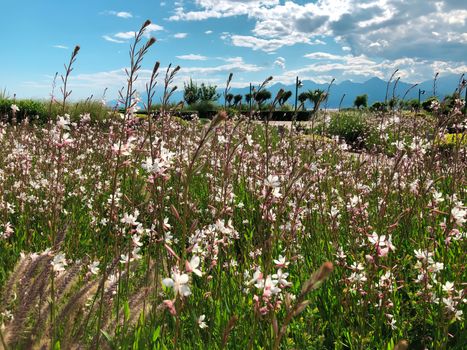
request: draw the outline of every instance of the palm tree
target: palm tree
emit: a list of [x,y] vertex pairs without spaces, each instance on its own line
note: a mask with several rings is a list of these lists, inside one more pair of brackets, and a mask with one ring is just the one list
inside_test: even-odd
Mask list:
[[261,105],[266,101],[271,98],[272,95],[271,95],[270,91],[263,89],[254,94],[254,98],[258,104],[258,105],[261,109]]
[[245,99],[247,103],[251,103],[250,102],[252,98],[252,94],[248,93],[246,94],[245,95]]
[[234,98],[233,103],[236,108],[238,105],[242,100],[243,96],[240,94],[238,94],[234,96]]
[[230,107],[233,99],[234,97],[234,95],[230,93],[228,93],[225,97],[225,99],[227,103],[228,107]]
[[302,92],[298,97],[299,102],[300,100],[300,105],[304,107],[305,102],[307,101],[309,96],[308,97],[308,92]]
[[313,114],[315,114],[318,110],[321,103],[321,102],[325,100],[327,95],[324,90],[318,89],[314,90],[309,90],[308,93],[308,100],[313,103]]
[[281,107],[285,104],[288,99],[292,96],[292,91],[288,90],[283,93],[282,94],[280,97],[278,102]]

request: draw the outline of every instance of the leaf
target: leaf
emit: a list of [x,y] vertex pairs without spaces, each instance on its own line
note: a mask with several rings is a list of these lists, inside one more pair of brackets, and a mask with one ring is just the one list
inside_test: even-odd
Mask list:
[[130,318],[130,309],[128,301],[127,300],[124,304],[124,309],[125,321],[128,321]]
[[101,329],[101,332],[106,340],[107,340],[107,341],[110,345],[112,342],[112,338],[106,331]]
[[157,341],[160,336],[161,328],[159,325],[154,331],[152,337],[152,341],[155,342]]

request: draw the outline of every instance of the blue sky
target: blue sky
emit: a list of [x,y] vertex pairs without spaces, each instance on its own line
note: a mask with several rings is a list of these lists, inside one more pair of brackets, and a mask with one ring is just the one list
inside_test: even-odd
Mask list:
[[164,68],[170,63],[182,66],[175,83],[181,87],[189,78],[222,86],[230,72],[234,73],[234,86],[246,86],[249,82],[258,83],[273,74],[275,82],[292,83],[297,75],[303,78],[325,83],[335,77],[337,83],[345,80],[364,81],[372,77],[387,78],[398,67],[402,81],[415,83],[432,78],[436,71],[442,74],[461,74],[467,72],[467,5],[465,0],[319,0],[315,1],[247,0],[196,0],[170,1],[134,0],[130,1],[90,0],[71,1],[45,0],[20,0],[2,2],[2,30],[0,35],[3,49],[0,58],[0,89],[6,88],[11,96],[14,92],[20,97],[48,98],[53,76],[57,70],[60,74],[75,45],[81,46],[71,81],[72,97],[78,99],[91,95],[100,96],[107,86],[111,95],[125,84],[124,68],[129,64],[128,50],[132,35],[147,18],[153,21],[148,34],[158,39],[144,60],[140,83],[141,88],[153,64],[158,60]]

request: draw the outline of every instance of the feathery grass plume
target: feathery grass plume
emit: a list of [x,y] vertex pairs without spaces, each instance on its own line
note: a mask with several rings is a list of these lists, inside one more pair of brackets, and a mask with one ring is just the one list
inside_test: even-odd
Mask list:
[[10,303],[15,296],[16,292],[15,293],[14,286],[16,285],[26,269],[27,269],[31,258],[27,255],[21,252],[20,259],[11,273],[7,281],[5,286],[3,287],[3,291],[1,299],[1,304],[4,307],[10,304]]
[[171,71],[172,64],[170,63],[167,68],[166,71],[164,79],[164,90],[162,100],[161,113],[161,117],[163,118],[167,117],[167,112],[168,112],[167,108],[169,105],[170,99],[173,94],[177,89],[177,86],[172,86],[176,73],[182,68],[178,65],[174,68]]
[[[324,109],[326,113],[327,111],[329,98],[330,94],[330,90],[332,86],[336,79],[334,78],[333,77],[330,83],[329,83],[325,93],[325,97],[324,102],[325,102]],[[313,127],[312,128],[313,130]]]
[[[29,254],[22,256],[8,282],[12,289],[11,293],[18,288],[22,292],[17,294],[17,300],[13,300],[4,306],[3,311],[8,310],[13,316],[11,321],[4,324],[3,336],[7,347],[19,347],[35,349],[45,346],[50,347],[53,342],[53,338],[48,326],[50,322],[47,303],[45,298],[50,292],[49,278],[46,276],[51,273],[52,268],[50,264],[52,257],[48,252],[40,254]],[[56,278],[56,315],[54,319],[57,324],[57,335],[60,335],[61,348],[81,348],[86,343],[84,331],[89,318],[95,318],[96,314],[92,305],[87,306],[90,300],[97,295],[99,287],[99,280],[88,273],[82,279],[82,263],[73,263]],[[137,288],[129,296],[130,315],[127,321],[129,326],[135,324],[146,305],[146,313],[150,311],[149,305],[145,303],[145,299],[155,285],[150,285],[149,287]],[[105,294],[104,302],[106,306],[102,324],[103,329],[110,330],[121,322],[112,314],[113,299],[118,285],[118,279],[108,285]],[[4,291],[3,296],[3,301],[13,298]],[[131,273],[135,272],[137,268],[136,264],[132,264]],[[97,345],[97,336],[92,342]],[[142,279],[140,284],[145,283]],[[124,270],[121,279],[125,274]]]
[[233,77],[233,73],[230,73],[227,80],[226,84],[226,88],[225,88],[223,96],[224,96],[224,109],[228,108],[227,107],[227,96],[230,90],[230,84]]
[[65,76],[61,75],[61,79],[63,84],[64,85],[60,88],[63,96],[62,103],[62,114],[65,114],[66,105],[66,101],[69,96],[71,95],[72,91],[68,91],[67,88],[68,79],[70,75],[73,70],[73,65],[76,60],[80,47],[79,45],[76,45],[70,58],[68,65],[65,65]]
[[310,303],[310,301],[305,299],[309,292],[315,289],[324,281],[328,278],[333,270],[333,264],[330,262],[325,262],[318,271],[313,274],[310,279],[305,282],[303,286],[300,294],[297,298],[294,305],[290,307],[279,330],[277,319],[273,316],[273,328],[275,331],[275,338],[274,342],[273,349],[279,349],[282,338],[286,334],[287,328],[292,319],[301,313]]
[[227,325],[224,330],[222,338],[222,343],[221,347],[224,348],[225,348],[228,342],[229,337],[233,330],[238,320],[238,316],[234,315],[229,319],[229,321]]
[[[18,298],[18,307],[9,311],[14,315],[13,319],[10,323],[5,325],[5,339],[8,344],[18,346],[25,340],[32,336],[31,331],[31,327],[28,323],[29,319],[37,312],[36,309],[38,305],[40,310],[43,298],[47,293],[49,277],[51,273],[50,261],[52,260],[51,256],[47,252],[42,254],[37,259],[40,263],[36,264],[32,264],[24,270],[24,275],[18,280],[19,284],[26,280],[27,284],[21,284],[22,293]],[[38,322],[37,316],[33,323]],[[17,288],[20,286],[14,286]]]
[[409,344],[406,340],[402,340],[400,341],[395,345],[394,350],[405,350],[409,349]]

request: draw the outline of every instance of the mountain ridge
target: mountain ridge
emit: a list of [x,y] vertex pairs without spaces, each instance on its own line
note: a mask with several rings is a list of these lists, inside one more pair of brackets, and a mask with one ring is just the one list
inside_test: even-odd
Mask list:
[[[350,80],[345,80],[341,82],[333,83],[330,88],[327,104],[327,108],[338,108],[343,96],[341,108],[352,107],[355,99],[358,95],[367,94],[369,106],[375,102],[386,100],[386,94],[388,100],[394,96],[401,99],[405,96],[404,100],[418,99],[419,89],[421,90],[420,100],[423,101],[434,95],[433,90],[433,79],[424,81],[417,85],[399,80],[394,87],[395,80],[391,81],[388,87],[388,82],[376,77],[372,77],[363,82],[354,82]],[[441,99],[448,95],[454,93],[460,81],[461,75],[452,74],[439,77],[436,81],[436,96]],[[266,89],[270,91],[273,99],[281,88],[292,91],[292,95],[286,103],[294,105],[295,99],[295,84],[285,84],[278,82],[267,85]],[[303,86],[298,90],[298,94],[311,90],[319,89],[327,91],[329,83],[318,83],[311,80],[302,81]],[[179,87],[174,93],[169,101],[173,102],[178,102],[183,100],[183,87]],[[249,93],[249,86],[238,88],[231,88],[229,92],[234,95],[239,94],[244,96]],[[222,105],[224,104],[224,87],[218,87],[217,92],[219,95],[217,102]],[[154,103],[158,103],[162,94],[161,88],[156,88],[156,98]],[[147,97],[143,94],[142,101],[146,101]],[[307,102],[306,107],[312,106]],[[114,101],[108,101],[110,105]]]

